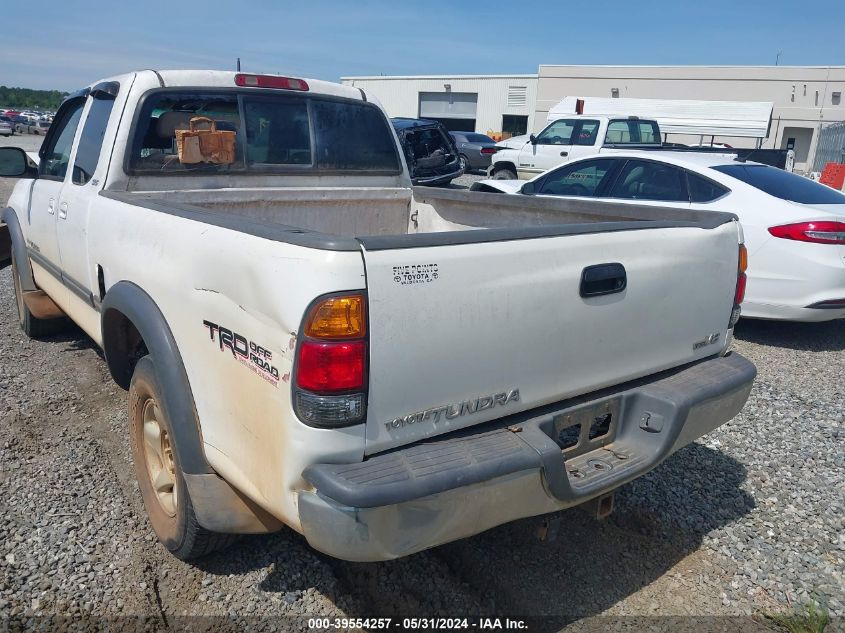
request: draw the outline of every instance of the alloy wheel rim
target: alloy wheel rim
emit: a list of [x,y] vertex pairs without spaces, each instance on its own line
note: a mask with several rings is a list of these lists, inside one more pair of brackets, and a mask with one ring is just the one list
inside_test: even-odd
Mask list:
[[162,419],[161,412],[155,400],[151,398],[145,402],[143,410],[143,441],[145,462],[150,482],[157,499],[164,512],[169,516],[175,516],[178,500],[177,496],[176,471],[171,442],[167,431],[163,429],[160,420]]

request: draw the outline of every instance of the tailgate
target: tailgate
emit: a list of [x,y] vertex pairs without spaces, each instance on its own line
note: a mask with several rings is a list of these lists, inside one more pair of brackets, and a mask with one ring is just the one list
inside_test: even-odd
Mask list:
[[[650,228],[477,243],[395,248],[363,239],[369,301],[370,377],[366,446],[368,454],[571,397],[715,354],[723,348],[736,282],[738,232],[734,221],[712,228],[684,227]],[[583,298],[580,291],[582,273],[587,266],[619,262],[626,270],[627,287],[619,293]]]

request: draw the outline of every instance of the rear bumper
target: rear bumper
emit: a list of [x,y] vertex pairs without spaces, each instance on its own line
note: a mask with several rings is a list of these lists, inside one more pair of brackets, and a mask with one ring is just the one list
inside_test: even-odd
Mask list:
[[[744,406],[757,371],[753,364],[738,354],[730,354],[582,398],[503,419],[492,425],[382,454],[358,464],[319,464],[308,467],[302,475],[315,489],[298,493],[302,531],[313,548],[342,559],[358,561],[388,560],[472,535],[513,520],[575,506],[605,494],[653,469],[672,453],[734,417]],[[608,423],[607,433],[591,439],[589,431],[601,419]],[[573,437],[573,427],[580,424],[575,443],[562,450],[563,436]]]

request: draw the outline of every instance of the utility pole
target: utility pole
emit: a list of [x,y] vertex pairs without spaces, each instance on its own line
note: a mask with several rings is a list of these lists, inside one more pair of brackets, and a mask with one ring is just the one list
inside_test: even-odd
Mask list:
[[783,52],[784,51],[779,51],[776,56],[776,64],[774,65],[778,66],[779,64],[779,60]]
[[241,61],[239,57],[237,59],[236,68],[239,73],[241,70]]

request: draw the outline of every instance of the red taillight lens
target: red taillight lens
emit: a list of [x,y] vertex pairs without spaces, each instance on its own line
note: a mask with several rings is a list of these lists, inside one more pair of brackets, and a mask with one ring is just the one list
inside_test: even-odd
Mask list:
[[806,242],[828,244],[845,244],[845,222],[820,221],[818,222],[806,222],[770,227],[768,230],[771,235],[780,238]]
[[272,88],[281,89],[303,91],[309,91],[308,83],[301,79],[268,75],[239,74],[235,75],[235,82],[237,86],[246,87]]
[[296,377],[297,387],[318,393],[331,393],[362,389],[365,382],[365,369],[366,347],[365,341],[335,342],[320,342],[304,340],[300,343]]
[[492,154],[496,153],[497,149],[494,147],[483,147],[485,148],[481,148],[480,153],[483,154]]
[[737,283],[735,292],[734,303],[735,307],[739,305],[743,302],[745,294],[747,282],[747,277],[745,273],[740,273],[737,279]]

